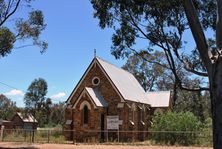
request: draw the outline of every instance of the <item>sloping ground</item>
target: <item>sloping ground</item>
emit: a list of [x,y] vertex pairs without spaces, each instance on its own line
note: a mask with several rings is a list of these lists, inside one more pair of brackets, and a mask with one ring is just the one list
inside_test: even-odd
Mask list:
[[178,147],[154,146],[141,146],[117,145],[87,145],[79,144],[75,145],[67,144],[31,144],[23,143],[5,142],[0,142],[0,148],[23,149],[74,149],[72,148],[79,149],[117,149],[115,148],[122,149],[213,149],[209,147]]

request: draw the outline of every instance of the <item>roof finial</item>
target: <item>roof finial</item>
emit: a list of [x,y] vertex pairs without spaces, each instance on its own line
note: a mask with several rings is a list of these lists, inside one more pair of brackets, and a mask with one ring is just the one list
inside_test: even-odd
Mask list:
[[96,58],[96,49],[94,49],[94,58]]

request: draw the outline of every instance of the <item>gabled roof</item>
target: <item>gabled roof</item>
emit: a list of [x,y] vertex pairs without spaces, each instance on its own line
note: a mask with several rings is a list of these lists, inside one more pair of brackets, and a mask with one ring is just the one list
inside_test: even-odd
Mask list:
[[[118,67],[98,57],[95,57],[76,86],[67,100],[68,104],[69,103],[79,86],[84,79],[87,74],[94,64],[96,64],[100,67],[104,74],[110,82],[111,84],[120,96],[123,101],[125,100],[142,103],[151,105],[151,107],[165,107],[169,106],[170,102],[170,92],[156,92],[146,93],[145,91],[134,76],[130,73],[129,72]],[[87,91],[92,97],[94,101],[100,101],[98,100],[102,98],[97,98],[99,97],[97,91],[91,88],[86,88]]]
[[108,105],[106,101],[105,101],[103,97],[98,90],[99,89],[86,87],[85,88],[80,95],[75,103],[73,107],[75,108],[77,104],[81,98],[84,94],[87,94],[90,99],[94,105],[94,107],[107,107]]
[[21,118],[23,122],[33,122],[37,123],[37,121],[33,116],[32,114],[23,115],[23,114],[19,112],[15,113]]
[[157,91],[155,92],[148,92],[146,93],[148,98],[149,98],[149,104],[150,102],[151,107],[170,107],[171,92],[169,91]]
[[91,98],[96,105],[96,106],[101,107],[107,107],[108,105],[106,101],[104,99],[100,93],[97,89],[93,88],[85,87],[87,88],[85,88]]
[[137,102],[144,103],[148,104],[148,99],[146,95],[146,93],[135,77],[130,73],[127,71],[117,67],[104,60],[103,60],[100,58],[96,57],[97,60],[102,67],[110,78],[118,90],[125,100],[127,100]]

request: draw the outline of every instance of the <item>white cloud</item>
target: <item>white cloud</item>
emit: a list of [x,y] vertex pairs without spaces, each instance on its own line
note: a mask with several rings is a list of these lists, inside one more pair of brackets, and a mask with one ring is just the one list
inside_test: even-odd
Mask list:
[[8,92],[4,93],[4,95],[9,96],[24,96],[24,92],[20,90],[14,89]]
[[51,96],[52,99],[59,99],[65,96],[66,94],[64,92],[60,92]]

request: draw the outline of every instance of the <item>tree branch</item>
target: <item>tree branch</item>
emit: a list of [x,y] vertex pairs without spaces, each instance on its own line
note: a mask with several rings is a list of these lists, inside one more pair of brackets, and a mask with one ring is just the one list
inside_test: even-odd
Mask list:
[[127,45],[128,48],[132,51],[138,56],[144,60],[145,61],[149,63],[157,64],[158,65],[164,68],[169,69],[171,69],[165,65],[160,63],[156,61],[151,61],[144,57],[139,54],[139,52],[138,52],[134,49],[130,47]]
[[13,15],[16,11],[21,1],[22,0],[18,0],[14,8],[11,13],[6,14],[4,18],[0,23],[0,26],[2,26],[9,17]]
[[204,77],[208,77],[208,74],[203,72],[196,71],[196,70],[185,65],[184,68],[186,70],[189,72],[190,72],[196,75]]
[[200,54],[202,60],[209,74],[210,70],[211,61],[208,55],[208,44],[207,44],[205,36],[201,25],[197,15],[196,10],[195,8],[192,0],[184,0],[184,7],[187,19],[192,33],[197,46],[197,48]]
[[[188,12],[186,12],[188,18],[188,22],[190,23],[192,33],[197,44],[198,49],[201,56],[208,71],[209,71],[209,67],[211,63],[211,61],[209,57],[208,56],[208,46],[202,29],[200,23],[196,15],[194,6],[193,5],[192,0],[185,0],[186,2],[185,6]],[[164,38],[164,39],[166,46],[166,48],[163,43],[158,43],[149,38],[142,29],[138,26],[133,17],[128,9],[126,9],[129,15],[131,21],[129,21],[141,34],[155,45],[163,49],[165,53],[166,57],[167,60],[170,67],[167,68],[170,69],[174,75],[175,79],[175,85],[184,90],[191,91],[201,91],[208,90],[210,89],[205,87],[193,88],[188,88],[182,85],[182,81],[179,77],[177,73],[177,72],[173,55],[171,51],[170,46],[164,32],[163,26],[161,26],[161,33]],[[190,73],[192,71],[193,73],[198,74],[202,76],[206,76],[208,74],[204,73],[198,72],[193,69],[190,69]],[[193,16],[195,16],[196,18],[195,23],[193,23]],[[193,8],[189,8],[191,4],[192,4]],[[179,38],[178,42],[182,41],[181,40],[181,38]],[[194,35],[197,31],[198,35]],[[179,56],[179,55],[180,54],[176,53],[175,54]],[[202,40],[198,41],[200,37],[200,39]],[[179,47],[179,43],[177,46]],[[128,48],[132,50],[130,47]],[[177,52],[178,51],[173,51],[176,52]]]
[[18,47],[14,47],[14,49],[18,49],[27,47],[34,46],[33,44],[29,44],[27,45],[23,45]]
[[190,88],[187,88],[181,85],[180,88],[183,90],[190,91],[194,91],[198,92],[203,91],[209,91],[210,89],[206,87],[192,88],[194,89]]
[[204,72],[200,72],[196,70],[192,67],[190,67],[188,63],[183,59],[181,58],[179,54],[175,54],[179,61],[184,65],[184,69],[187,70],[187,71],[200,76],[204,77],[208,77],[208,74]]
[[154,44],[162,48],[161,45],[154,41],[146,35],[144,31],[139,27],[133,18],[133,17],[128,9],[126,9],[128,13],[131,20],[132,21],[128,21],[135,27],[136,27],[136,28],[143,36]]

